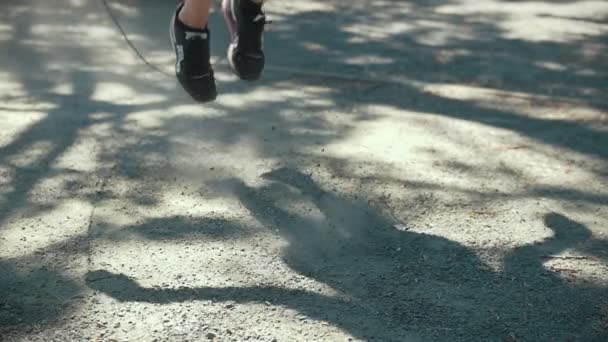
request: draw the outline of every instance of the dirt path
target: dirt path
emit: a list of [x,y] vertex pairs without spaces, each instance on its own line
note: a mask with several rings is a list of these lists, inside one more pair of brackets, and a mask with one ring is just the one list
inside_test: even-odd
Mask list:
[[194,104],[173,80],[167,29],[172,1],[108,1],[110,13],[102,1],[48,0],[43,2],[8,0],[0,8],[0,341],[349,341],[604,341],[608,339],[608,54],[608,4],[602,1],[521,2],[501,1],[341,1],[273,2],[267,8],[275,22],[265,41],[270,61],[263,80],[255,84],[238,82],[229,72],[223,54],[228,39],[219,15],[212,16],[213,52],[220,96],[213,105]]

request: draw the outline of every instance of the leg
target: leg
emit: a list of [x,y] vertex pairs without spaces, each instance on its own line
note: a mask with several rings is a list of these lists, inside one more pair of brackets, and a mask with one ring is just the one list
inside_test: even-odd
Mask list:
[[267,22],[266,17],[262,9],[264,1],[260,0],[223,0],[223,6],[224,17],[232,37],[232,41],[228,50],[228,60],[234,73],[242,79],[251,81],[259,79],[262,73],[265,62],[265,58],[263,50],[263,35],[265,26]]
[[183,88],[197,101],[206,102],[214,100],[217,95],[214,74],[210,61],[210,33],[207,27],[210,8],[212,0],[187,0],[179,4],[172,19],[170,31],[170,35],[176,56],[176,76]]
[[211,0],[186,0],[183,7],[179,14],[179,20],[186,25],[192,28],[200,29],[204,29],[207,25],[211,6]]

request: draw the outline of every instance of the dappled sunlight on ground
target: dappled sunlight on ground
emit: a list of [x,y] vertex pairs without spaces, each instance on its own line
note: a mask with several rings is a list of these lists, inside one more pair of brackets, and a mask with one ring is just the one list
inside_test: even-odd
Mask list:
[[[587,36],[600,36],[607,33],[608,28],[600,21],[608,16],[608,4],[602,1],[569,1],[561,2],[519,1],[513,2],[497,0],[481,2],[470,0],[464,0],[439,6],[436,11],[441,14],[484,17],[490,14],[500,19],[495,22],[505,33],[505,38],[535,41],[549,41],[566,43]],[[592,20],[586,25],[580,25],[579,20]]]
[[[24,2],[13,0],[1,5],[0,46],[0,240],[0,333],[11,337],[72,339],[79,337],[94,338],[183,340],[213,334],[231,339],[374,340],[482,339],[589,340],[606,337],[608,266],[608,188],[608,124],[605,52],[607,5],[597,1],[532,2],[522,1],[322,1],[270,3],[268,9],[277,21],[267,37],[269,64],[263,79],[255,84],[237,82],[223,58],[227,37],[218,16],[212,17],[214,61],[220,96],[214,104],[194,104],[172,78],[173,51],[168,50],[167,24],[174,2],[132,0],[108,3],[127,36],[114,26],[101,3],[71,0]],[[129,38],[145,61],[126,45]]]

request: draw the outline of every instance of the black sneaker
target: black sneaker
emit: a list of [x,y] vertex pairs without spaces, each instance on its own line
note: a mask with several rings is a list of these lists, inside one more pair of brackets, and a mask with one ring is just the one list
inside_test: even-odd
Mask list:
[[264,67],[265,59],[263,51],[263,35],[265,24],[267,23],[265,14],[262,10],[262,4],[257,4],[249,0],[223,0],[222,5],[225,20],[231,34],[232,41],[228,50],[228,59],[233,72],[243,80],[256,80],[260,78]]
[[210,63],[210,34],[207,28],[203,30],[189,27],[182,23],[178,18],[178,14],[184,4],[180,4],[175,12],[171,22],[170,31],[171,41],[176,54],[176,76],[183,88],[196,100],[202,102],[212,101],[216,99],[217,94],[213,70]]

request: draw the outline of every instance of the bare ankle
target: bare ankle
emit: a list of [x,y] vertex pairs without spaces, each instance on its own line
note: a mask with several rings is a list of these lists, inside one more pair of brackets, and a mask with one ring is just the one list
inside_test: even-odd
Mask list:
[[201,4],[194,1],[186,2],[178,14],[178,18],[180,22],[189,27],[196,29],[205,29],[207,26],[209,14],[209,7]]

